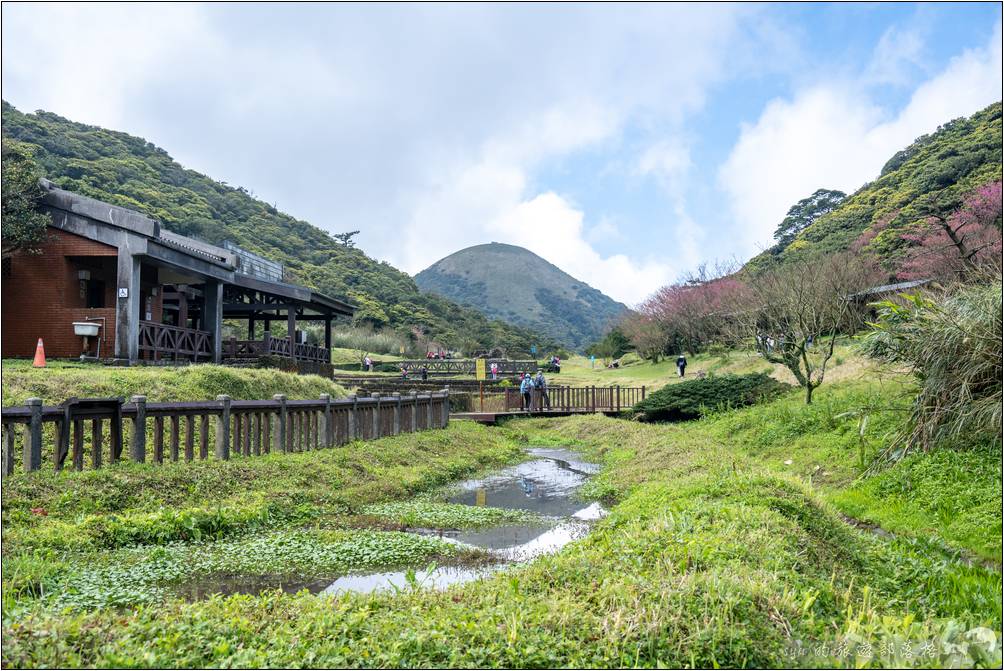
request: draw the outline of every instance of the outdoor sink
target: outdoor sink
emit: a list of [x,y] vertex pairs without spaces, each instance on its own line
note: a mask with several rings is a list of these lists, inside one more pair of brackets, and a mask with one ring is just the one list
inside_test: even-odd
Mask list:
[[100,327],[100,324],[95,322],[73,322],[74,331],[75,335],[82,336],[96,336]]

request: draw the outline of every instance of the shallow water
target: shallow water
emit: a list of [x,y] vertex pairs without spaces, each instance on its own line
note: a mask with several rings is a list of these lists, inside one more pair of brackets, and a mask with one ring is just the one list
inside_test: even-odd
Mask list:
[[[415,581],[420,587],[439,589],[476,580],[494,574],[515,562],[525,562],[558,551],[569,543],[585,536],[590,531],[590,522],[600,519],[607,512],[597,503],[586,505],[575,499],[576,492],[600,466],[582,460],[577,453],[566,449],[536,448],[529,450],[532,459],[483,478],[469,480],[459,484],[460,491],[448,500],[453,503],[530,511],[546,517],[559,518],[559,523],[506,524],[478,530],[446,530],[416,529],[411,532],[436,536],[461,545],[484,549],[497,558],[497,562],[477,567],[446,566],[414,571]],[[338,578],[290,581],[268,576],[215,578],[187,584],[180,593],[196,600],[214,593],[257,593],[262,590],[279,588],[291,593],[306,589],[313,593],[335,593],[343,591],[367,592],[408,588],[405,570],[346,575]]]

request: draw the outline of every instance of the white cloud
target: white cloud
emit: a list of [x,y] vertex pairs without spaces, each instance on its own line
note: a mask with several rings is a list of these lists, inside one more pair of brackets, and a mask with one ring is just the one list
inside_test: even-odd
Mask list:
[[558,194],[547,192],[521,203],[504,213],[489,225],[493,240],[505,241],[522,246],[545,258],[572,275],[618,299],[634,305],[651,292],[653,287],[658,287],[670,280],[669,268],[663,263],[652,260],[633,260],[622,254],[602,256],[583,238],[583,213]]
[[924,42],[923,38],[918,30],[893,26],[885,31],[876,46],[870,63],[863,74],[864,83],[875,85],[902,85],[908,82],[910,71],[922,65]]
[[747,254],[770,244],[773,231],[791,205],[819,188],[834,188],[850,193],[877,176],[887,159],[918,137],[951,119],[971,114],[1001,98],[1001,24],[986,48],[969,50],[952,60],[944,70],[917,88],[906,106],[893,117],[873,102],[862,88],[846,81],[805,89],[790,100],[771,100],[755,123],[743,125],[739,139],[719,171],[719,186],[728,194],[742,253]]

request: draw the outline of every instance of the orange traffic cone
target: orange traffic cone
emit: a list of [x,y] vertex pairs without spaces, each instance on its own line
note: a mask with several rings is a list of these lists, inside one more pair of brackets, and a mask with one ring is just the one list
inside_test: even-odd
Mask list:
[[42,338],[39,338],[36,349],[33,365],[35,367],[46,367],[46,361],[43,342]]

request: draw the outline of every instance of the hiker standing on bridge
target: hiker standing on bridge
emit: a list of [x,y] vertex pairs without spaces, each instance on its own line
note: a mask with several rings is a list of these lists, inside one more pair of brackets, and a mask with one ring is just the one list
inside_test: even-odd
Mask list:
[[533,383],[529,373],[524,373],[520,383],[521,403],[521,410],[532,411],[532,395]]
[[427,366],[423,365],[420,370],[421,378],[424,381],[428,380],[429,370]]
[[546,403],[546,408],[550,411],[550,405],[546,379],[542,369],[538,369],[533,385],[539,394],[538,407],[539,410],[543,410]]
[[679,375],[681,378],[685,376],[685,370],[687,363],[686,357],[681,353],[677,359],[676,364],[678,369]]

